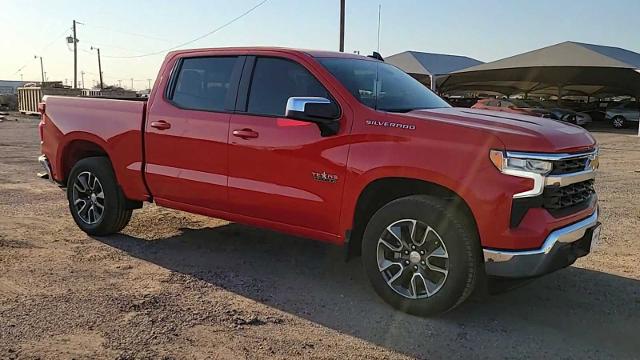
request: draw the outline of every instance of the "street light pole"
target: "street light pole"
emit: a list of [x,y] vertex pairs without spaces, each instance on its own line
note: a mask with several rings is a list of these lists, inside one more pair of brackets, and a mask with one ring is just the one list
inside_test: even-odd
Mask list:
[[96,50],[97,52],[98,60],[99,74],[100,88],[102,91],[103,87],[103,74],[101,68],[101,62],[100,49],[92,46],[91,49],[92,50]]
[[34,55],[34,58],[38,58],[39,56],[41,68],[41,73],[42,85],[41,85],[43,88],[45,81],[45,76],[43,64],[43,58],[40,56]]
[[345,22],[345,1],[347,0],[340,0],[340,35],[339,50],[340,52],[344,52],[344,42]]
[[77,87],[77,43],[76,24],[76,20],[73,20],[73,39],[74,59],[74,83],[73,88],[76,89]]

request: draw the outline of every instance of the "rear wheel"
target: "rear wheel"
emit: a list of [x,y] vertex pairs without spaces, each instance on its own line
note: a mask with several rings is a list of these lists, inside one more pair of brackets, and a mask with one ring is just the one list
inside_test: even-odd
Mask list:
[[394,200],[376,212],[367,225],[363,239],[362,254],[365,270],[375,290],[383,299],[396,308],[412,314],[427,316],[445,312],[460,304],[472,293],[478,280],[479,262],[476,233],[461,216],[452,210],[444,200],[429,196],[417,195]]
[[619,129],[624,128],[626,124],[626,119],[622,116],[615,116],[612,120],[612,124],[614,128]]
[[77,225],[87,234],[101,236],[117,233],[127,225],[132,215],[132,210],[127,209],[125,197],[119,188],[109,160],[104,157],[90,157],[78,161],[71,171],[67,184],[67,195],[70,211]]

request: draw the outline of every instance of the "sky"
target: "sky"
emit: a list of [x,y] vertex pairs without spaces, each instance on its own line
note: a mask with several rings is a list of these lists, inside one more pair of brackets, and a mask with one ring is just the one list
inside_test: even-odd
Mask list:
[[[132,87],[143,90],[154,79],[167,49],[197,38],[227,23],[264,0],[156,0],[152,1],[114,0],[0,0],[0,79],[40,81],[40,63],[33,55],[42,56],[47,79],[73,83],[73,54],[71,44],[65,43],[74,19],[83,24],[77,26],[78,48],[78,82],[84,70],[85,87],[93,86],[98,77],[97,54],[90,47],[101,48],[104,83]],[[535,1],[473,0],[346,0],[346,22],[345,51],[368,54],[377,49],[378,6],[381,5],[380,53],[385,56],[408,50],[463,55],[487,62],[569,40],[624,48],[640,53],[640,0],[539,0]],[[267,0],[264,4],[230,25],[185,47],[190,48],[261,45],[333,50],[338,50],[339,36],[339,0]],[[149,54],[160,54],[135,58],[121,58]]]

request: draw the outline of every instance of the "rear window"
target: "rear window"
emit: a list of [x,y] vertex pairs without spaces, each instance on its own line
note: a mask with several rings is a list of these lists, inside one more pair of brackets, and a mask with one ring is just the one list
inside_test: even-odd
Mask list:
[[213,111],[224,111],[226,99],[229,95],[230,81],[234,67],[237,61],[237,57],[204,57],[202,58],[189,58],[182,60],[172,98],[173,103],[179,107],[187,109]]

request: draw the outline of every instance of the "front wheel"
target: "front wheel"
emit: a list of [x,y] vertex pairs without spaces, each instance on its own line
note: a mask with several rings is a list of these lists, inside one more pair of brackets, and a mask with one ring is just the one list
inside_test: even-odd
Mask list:
[[479,245],[476,233],[463,216],[449,206],[448,202],[431,196],[417,195],[394,200],[377,211],[370,220],[365,230],[362,247],[363,264],[368,277],[375,291],[387,302],[396,308],[412,314],[426,316],[445,312],[459,305],[473,292],[479,277]]
[[622,116],[615,116],[612,120],[612,124],[614,128],[619,129],[621,129],[625,127],[626,123],[625,118]]
[[67,183],[67,195],[70,211],[78,227],[89,235],[104,236],[119,232],[128,224],[133,211],[127,208],[125,198],[118,186],[110,161],[104,157],[91,157],[79,160],[71,171]]

